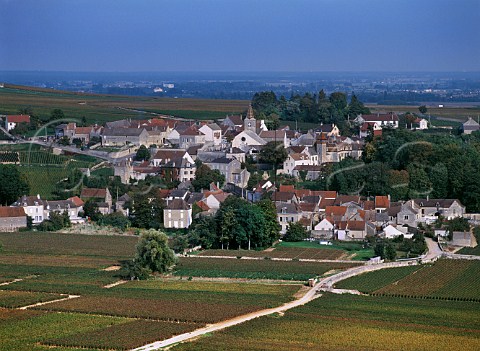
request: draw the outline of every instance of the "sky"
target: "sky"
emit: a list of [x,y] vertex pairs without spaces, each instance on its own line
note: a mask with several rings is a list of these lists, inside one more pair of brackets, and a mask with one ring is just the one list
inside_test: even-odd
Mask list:
[[0,0],[0,70],[14,70],[116,72],[178,71],[199,72],[247,72],[405,71],[480,71],[480,0],[220,0]]

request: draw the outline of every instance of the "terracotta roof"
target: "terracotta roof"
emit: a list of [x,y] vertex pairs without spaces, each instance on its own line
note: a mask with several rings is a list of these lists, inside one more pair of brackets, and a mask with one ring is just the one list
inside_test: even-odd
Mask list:
[[75,196],[68,199],[69,200],[75,204],[75,206],[79,207],[84,205],[84,201],[79,198],[78,196]]
[[158,192],[159,197],[163,199],[167,198],[170,194],[171,190],[169,189],[159,189]]
[[338,229],[345,230],[345,229],[352,230],[365,230],[365,221],[341,221],[334,223],[336,224]]
[[92,132],[92,127],[77,127],[75,130],[75,134],[90,134],[91,130]]
[[326,210],[326,207],[333,206],[335,201],[335,199],[330,199],[322,198],[320,202],[319,209],[323,209]]
[[363,206],[364,210],[373,210],[375,208],[375,204],[374,201],[368,200],[369,201],[364,201]]
[[210,208],[206,203],[202,201],[199,201],[195,203],[202,211],[209,211],[210,209]]
[[203,135],[196,127],[192,126],[178,133],[182,136],[183,135],[193,136],[202,135]]
[[182,158],[186,153],[186,151],[185,150],[171,149],[159,149],[156,153],[152,158],[153,159],[169,160],[174,159]]
[[28,115],[7,115],[6,119],[7,119],[8,122],[19,123],[29,123],[30,121],[30,116]]
[[293,185],[280,185],[279,190],[281,192],[295,192],[295,186]]
[[314,212],[315,210],[316,204],[314,203],[300,203],[299,206],[300,210],[301,210],[305,212]]
[[25,217],[26,215],[25,211],[24,211],[23,207],[7,207],[3,206],[1,207],[0,208],[0,216],[1,218],[12,217]]
[[[307,189],[294,189],[294,192],[296,196],[300,199],[301,199],[305,196],[310,196],[311,194],[311,190]],[[280,187],[282,187],[281,185]]]
[[389,196],[376,196],[375,199],[375,208],[386,208],[390,207],[390,201],[388,197]]
[[343,216],[346,214],[347,208],[348,207],[340,206],[327,206],[325,210],[325,214],[329,216]]
[[92,188],[83,188],[80,197],[83,198],[105,198],[106,196],[106,189]]
[[337,192],[335,191],[312,191],[312,195],[315,195],[323,197],[321,198],[324,199],[336,199],[337,197]]

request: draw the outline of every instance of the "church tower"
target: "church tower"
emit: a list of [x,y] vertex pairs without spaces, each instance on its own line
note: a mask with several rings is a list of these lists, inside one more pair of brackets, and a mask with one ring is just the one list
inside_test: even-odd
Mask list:
[[253,113],[253,109],[251,105],[249,105],[247,115],[244,121],[244,131],[249,130],[256,134],[257,130],[256,125],[256,120]]

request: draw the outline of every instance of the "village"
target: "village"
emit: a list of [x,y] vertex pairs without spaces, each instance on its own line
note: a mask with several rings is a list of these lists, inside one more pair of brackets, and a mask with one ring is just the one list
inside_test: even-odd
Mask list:
[[[391,239],[401,236],[411,239],[419,226],[432,224],[440,218],[448,221],[457,218],[476,219],[475,214],[467,214],[465,206],[457,199],[432,199],[428,196],[402,201],[392,201],[390,195],[362,196],[358,194],[343,194],[330,190],[312,190],[296,187],[296,181],[314,181],[325,176],[324,167],[348,159],[361,160],[366,138],[380,138],[383,130],[399,128],[399,117],[394,113],[359,115],[351,122],[357,127],[358,135],[342,136],[336,124],[323,124],[304,133],[281,126],[275,130],[268,130],[265,121],[257,119],[251,105],[245,115],[229,115],[217,123],[210,121],[195,122],[170,118],[130,119],[108,122],[103,126],[77,126],[76,122],[57,124],[53,141],[58,149],[73,144],[84,150],[106,150],[115,156],[110,165],[123,184],[133,185],[141,181],[158,178],[170,187],[159,186],[155,196],[163,202],[163,228],[188,229],[196,219],[215,215],[227,197],[234,195],[254,203],[266,198],[274,202],[281,235],[285,235],[290,224],[299,223],[309,233],[308,240],[364,241],[368,236],[378,236]],[[83,187],[78,195],[63,199],[51,199],[25,194],[9,206],[0,207],[0,231],[13,231],[38,225],[49,219],[52,212],[67,214],[72,224],[82,224],[90,220],[83,209],[86,202],[93,202],[100,213],[106,215],[116,212],[128,217],[131,213],[125,205],[132,200],[130,194],[111,194],[108,188],[93,188]],[[221,182],[211,182],[200,188],[192,186],[199,167],[205,167],[221,176]],[[261,157],[268,144],[285,150],[286,154],[278,165],[267,164]],[[467,231],[450,234],[453,245],[475,246],[474,237]],[[29,123],[29,116],[5,116],[5,129],[10,132],[20,123]],[[410,125],[411,130],[424,130],[428,128],[426,119],[416,118]],[[465,135],[480,129],[479,124],[470,118],[463,126]],[[149,156],[141,160],[135,157],[139,149],[147,150]],[[434,233],[444,239],[448,237],[447,229],[441,227]],[[288,182],[277,182],[277,177]],[[248,162],[255,167],[247,167]]]

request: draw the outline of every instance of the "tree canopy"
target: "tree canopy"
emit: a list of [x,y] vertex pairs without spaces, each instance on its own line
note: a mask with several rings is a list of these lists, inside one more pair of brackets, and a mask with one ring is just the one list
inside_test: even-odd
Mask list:
[[28,183],[25,177],[19,172],[18,168],[13,165],[6,165],[0,164],[0,205],[10,205],[23,195],[28,195],[30,188]]
[[195,173],[195,178],[192,182],[192,186],[194,187],[195,191],[199,191],[202,189],[208,189],[212,181],[215,185],[218,182],[221,187],[225,181],[225,177],[217,170],[213,170],[205,164],[201,164],[197,169]]
[[124,274],[130,278],[145,279],[152,273],[164,273],[172,266],[176,263],[176,258],[173,251],[168,246],[168,238],[164,232],[151,229],[142,233],[142,234],[136,246],[136,253],[134,259],[131,261],[127,261],[124,265]]
[[136,160],[139,161],[147,161],[149,160],[151,156],[150,152],[146,147],[145,145],[141,145],[137,151],[135,157]]
[[276,167],[282,164],[288,158],[288,154],[283,144],[283,141],[271,141],[266,144],[262,149],[259,154],[259,161],[261,162],[270,164]]

